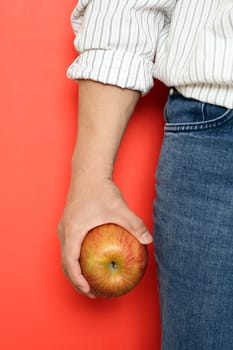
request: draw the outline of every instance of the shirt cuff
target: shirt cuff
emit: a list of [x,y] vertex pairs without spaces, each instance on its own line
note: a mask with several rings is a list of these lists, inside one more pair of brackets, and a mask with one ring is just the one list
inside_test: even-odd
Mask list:
[[128,53],[118,50],[104,50],[99,49],[95,50],[88,50],[81,53],[78,57],[70,66],[67,71],[67,76],[71,79],[75,80],[80,79],[88,79],[98,81],[107,84],[115,85],[124,88],[140,91],[142,95],[146,95],[154,85],[153,76],[153,62],[145,57],[134,54]]

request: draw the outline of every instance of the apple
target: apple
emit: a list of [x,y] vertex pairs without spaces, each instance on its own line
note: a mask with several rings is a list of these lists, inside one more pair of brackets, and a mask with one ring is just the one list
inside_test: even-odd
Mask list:
[[92,292],[97,296],[105,297],[109,298],[113,297],[117,297],[127,293],[135,287],[142,278],[146,269],[148,258],[148,252],[147,247],[139,242],[129,231],[118,225],[110,223],[97,226],[88,232],[81,246],[80,259],[80,264],[82,272],[84,276],[90,285]]

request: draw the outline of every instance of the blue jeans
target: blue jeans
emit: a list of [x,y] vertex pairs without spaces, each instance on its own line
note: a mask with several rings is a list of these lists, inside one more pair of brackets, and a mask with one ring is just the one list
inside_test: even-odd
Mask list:
[[156,189],[157,195],[154,205],[154,233],[155,255],[157,264],[161,313],[162,335],[162,350],[233,350],[233,111],[228,109],[184,97],[174,90],[168,99],[165,109],[165,133],[159,163],[156,174]]

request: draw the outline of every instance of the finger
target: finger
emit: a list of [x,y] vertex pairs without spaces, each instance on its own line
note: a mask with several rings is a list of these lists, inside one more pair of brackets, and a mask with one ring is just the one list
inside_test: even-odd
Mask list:
[[74,236],[74,234],[69,237],[73,237],[69,239],[66,239],[64,244],[63,247],[63,256],[62,258],[63,264],[72,284],[80,291],[84,294],[86,295],[90,293],[90,287],[87,280],[83,276],[79,262],[80,251],[82,242],[82,237],[76,233]]
[[91,292],[92,291],[88,292],[86,292],[81,288],[83,287],[76,286],[73,284],[71,279],[69,278],[70,281],[73,286],[77,292],[80,292],[78,293],[86,296],[92,299],[96,298],[96,295]]
[[63,270],[65,274],[73,286],[78,292],[87,296],[91,298],[95,298],[95,295],[90,291],[90,287],[83,275],[82,275],[80,267],[78,261],[74,261],[67,259],[66,258],[66,262],[62,264]]
[[128,208],[125,210],[124,208],[124,212],[121,217],[121,225],[131,233],[143,244],[148,244],[153,242],[153,238],[148,229],[145,225],[142,219],[141,219],[136,215]]

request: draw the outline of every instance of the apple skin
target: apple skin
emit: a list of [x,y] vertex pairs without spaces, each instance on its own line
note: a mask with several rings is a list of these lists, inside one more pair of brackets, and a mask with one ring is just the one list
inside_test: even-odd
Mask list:
[[115,224],[110,223],[98,226],[88,232],[81,246],[80,259],[80,264],[82,272],[91,287],[91,292],[98,296],[109,298],[116,297],[126,294],[134,288],[142,278],[146,269],[148,260],[148,252],[147,247],[139,242],[131,233],[120,226]]

